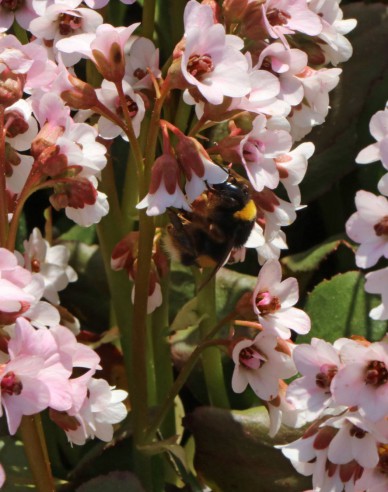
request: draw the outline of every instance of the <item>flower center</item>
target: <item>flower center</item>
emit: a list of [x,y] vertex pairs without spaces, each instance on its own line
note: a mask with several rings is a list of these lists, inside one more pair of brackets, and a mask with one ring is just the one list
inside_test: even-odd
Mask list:
[[40,271],[40,261],[38,259],[34,258],[31,262],[31,268],[32,272],[37,273],[41,272]]
[[261,367],[266,361],[265,357],[264,357],[255,349],[251,347],[247,347],[240,351],[239,360],[241,364],[248,368],[253,369],[257,369]]
[[61,35],[65,36],[70,34],[81,27],[82,25],[82,17],[77,16],[69,14],[70,13],[61,13],[58,18],[59,22],[59,31]]
[[388,235],[388,216],[384,216],[378,223],[374,225],[374,229],[377,236]]
[[133,72],[133,76],[137,78],[139,80],[143,79],[147,74],[148,73],[144,70],[140,68],[138,68]]
[[202,55],[192,55],[189,59],[187,66],[187,69],[189,73],[198,79],[202,76],[213,71],[214,67],[211,56],[206,54]]
[[256,302],[257,307],[262,315],[270,314],[275,312],[281,308],[281,304],[279,299],[277,296],[273,296],[268,292],[262,292],[257,295]]
[[370,384],[374,386],[380,386],[388,382],[388,371],[384,363],[385,362],[374,360],[376,361],[370,361],[367,367],[364,380],[366,384]]
[[355,437],[358,439],[362,439],[367,433],[367,432],[353,424],[349,432],[350,434],[350,436]]
[[21,392],[23,388],[22,384],[20,380],[15,374],[15,373],[11,371],[7,373],[6,373],[2,379],[1,384],[1,392],[2,394],[13,395],[19,395]]
[[288,13],[276,8],[275,8],[268,10],[266,14],[269,22],[272,26],[279,25],[284,25],[288,23],[288,21],[291,17]]
[[[138,111],[138,106],[136,102],[129,96],[125,95],[126,102],[130,117],[133,118],[135,117]],[[116,112],[120,117],[124,117],[123,110],[119,101],[117,101],[117,107]]]
[[316,376],[316,384],[319,388],[324,389],[329,388],[332,380],[336,374],[338,370],[337,366],[328,364],[324,364],[320,367],[320,371]]
[[1,3],[1,5],[5,10],[14,11],[18,10],[18,9],[24,5],[25,1],[23,0],[3,0]]

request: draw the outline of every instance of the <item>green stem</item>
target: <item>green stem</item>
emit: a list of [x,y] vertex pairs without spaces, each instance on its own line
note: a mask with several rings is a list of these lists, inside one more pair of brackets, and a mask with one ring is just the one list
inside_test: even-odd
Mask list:
[[40,492],[51,492],[55,491],[54,483],[51,471],[50,463],[48,458],[48,454],[41,426],[40,415],[35,415],[33,416],[23,416],[20,428],[22,439],[24,443],[24,447],[37,490]]
[[120,332],[121,343],[124,359],[126,374],[129,381],[132,364],[131,359],[132,348],[131,341],[132,311],[131,294],[131,284],[125,271],[116,272],[112,270],[110,264],[112,251],[114,247],[122,238],[123,234],[121,222],[121,216],[115,186],[115,182],[113,168],[110,161],[102,172],[102,180],[100,185],[100,189],[107,194],[110,206],[110,211],[108,215],[101,220],[97,227],[100,249],[103,259],[109,287],[111,294],[111,299],[115,313],[118,327]]
[[[222,362],[220,352],[214,348],[202,355],[202,361],[207,389],[210,403],[215,406],[222,408],[229,408],[229,402],[226,390],[223,372]],[[212,277],[198,293],[198,306],[199,316],[204,318],[199,327],[202,337],[206,336],[215,324],[216,318],[215,276]],[[201,280],[201,284],[212,273],[212,269],[204,269]]]
[[217,323],[202,340],[192,353],[181,370],[173,385],[170,389],[161,406],[147,430],[146,437],[147,442],[151,441],[173,404],[176,396],[177,396],[184,385],[203,352],[207,348],[212,347],[212,351],[217,346],[223,344],[224,340],[218,340],[213,338],[223,326],[235,318],[236,313],[233,311]]
[[[169,315],[168,311],[169,303],[168,299],[170,283],[170,274],[162,279],[161,283],[163,302],[161,306],[154,311],[152,318],[153,352],[157,378],[156,380],[157,386],[157,404],[160,405],[164,400],[174,382],[173,375],[173,367],[171,358],[170,345],[168,339]],[[176,434],[175,421],[174,412],[169,411],[166,417],[161,428],[162,435],[167,436],[171,436]]]
[[174,125],[178,128],[184,133],[186,133],[187,128],[189,119],[192,113],[192,107],[186,104],[183,100],[182,94],[181,93],[180,97],[177,110],[174,121]]
[[[130,389],[131,395],[135,445],[142,444],[144,430],[147,425],[148,413],[147,370],[147,355],[146,351],[147,343],[147,309],[149,281],[154,233],[154,226],[153,219],[147,216],[144,211],[140,211],[139,216],[140,226],[139,247],[138,266],[136,274],[135,287],[135,296],[133,314],[132,363],[132,367],[130,383]],[[152,355],[148,353],[148,358]]]
[[146,37],[152,40],[154,31],[155,14],[155,10],[156,4],[155,0],[144,0],[143,7],[142,22],[141,26],[142,30],[142,36]]

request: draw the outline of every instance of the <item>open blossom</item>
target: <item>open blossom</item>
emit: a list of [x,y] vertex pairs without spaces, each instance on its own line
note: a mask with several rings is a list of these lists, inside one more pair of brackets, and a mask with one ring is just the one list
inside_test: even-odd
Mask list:
[[[204,98],[212,104],[218,104],[222,103],[224,96],[239,97],[246,95],[250,88],[248,73],[248,64],[245,57],[240,51],[243,47],[243,42],[239,37],[232,35],[226,35],[224,26],[220,24],[209,25],[206,29],[198,24],[198,14],[194,15],[185,15],[185,48],[181,60],[181,72],[188,84],[197,88]],[[208,11],[208,6],[199,6],[197,10],[204,9],[206,15]],[[193,4],[192,0],[186,8]]]
[[352,340],[347,340],[343,344],[340,350],[340,356],[344,364],[340,369],[333,380],[331,387],[332,393],[337,403],[349,406],[357,406],[361,415],[373,422],[377,421],[388,415],[388,343],[384,342],[378,342],[372,343],[368,346]]
[[[73,428],[64,429],[69,441],[75,444],[80,445],[84,444],[89,437],[93,438],[96,437],[104,441],[109,442],[113,436],[113,425],[124,419],[127,413],[126,407],[122,402],[128,395],[126,391],[111,388],[105,380],[90,378],[85,385],[85,398],[80,408],[75,404],[67,413],[77,421]],[[74,381],[74,391],[78,390]]]
[[59,40],[56,44],[57,49],[66,53],[72,53],[77,52],[90,59],[94,62],[97,68],[106,80],[114,82],[121,82],[125,73],[125,63],[124,46],[139,24],[137,23],[127,27],[114,27],[108,24],[103,24],[99,25],[94,33],[89,33],[79,34]]
[[232,356],[235,366],[232,378],[232,385],[233,391],[240,393],[244,391],[249,384],[258,397],[264,400],[272,400],[278,395],[279,379],[284,378],[288,378],[296,374],[296,370],[291,357],[290,345],[284,346],[278,344],[278,339],[276,335],[263,331],[256,336],[254,340],[247,339],[243,339],[237,342],[233,348]]
[[292,307],[297,302],[299,295],[298,284],[296,278],[291,278],[281,281],[281,266],[279,262],[275,260],[269,260],[263,266],[260,271],[255,289],[252,297],[254,310],[262,326],[278,336],[285,339],[289,338],[291,334],[290,329],[294,330],[296,333],[305,334],[309,332],[311,323],[308,315],[299,309]]
[[[132,87],[124,80],[122,83],[128,109],[131,119],[135,135],[138,137],[140,133],[140,126],[145,114],[145,109],[143,99],[139,94],[135,93]],[[113,112],[123,119],[123,111],[115,85],[111,82],[105,80],[102,82],[101,89],[96,90],[99,100]],[[119,135],[123,137],[124,140],[128,140],[128,138],[123,130],[116,124],[103,116],[101,116],[98,123],[99,134],[106,139],[112,139]]]
[[306,0],[267,0],[262,4],[263,22],[265,27],[272,38],[280,38],[283,43],[288,46],[285,36],[297,32],[301,32],[311,36],[316,36],[321,32],[322,28],[319,16],[309,9]]
[[305,344],[297,345],[293,352],[293,358],[298,371],[302,376],[291,382],[287,390],[287,400],[293,404],[296,408],[304,411],[309,420],[315,419],[327,408],[334,403],[330,387],[333,379],[342,365],[339,356],[338,351],[329,343],[313,337],[310,344]]
[[366,275],[365,291],[372,294],[378,294],[382,296],[382,303],[370,311],[369,316],[373,319],[380,320],[384,320],[388,319],[388,267],[371,272]]
[[[71,9],[65,4],[55,4],[47,7],[44,13],[30,23],[29,30],[36,38],[53,42],[55,52],[57,52],[56,43],[61,39],[66,38],[75,34],[80,34],[89,32],[94,33],[99,25],[103,22],[102,16],[98,13],[90,9],[81,8]],[[67,66],[72,66],[82,58],[82,54],[74,50],[74,53],[62,53],[62,62]]]
[[152,168],[151,185],[148,193],[137,205],[137,209],[147,208],[147,215],[151,216],[155,215],[159,215],[165,212],[167,207],[172,207],[185,210],[190,211],[189,205],[180,187],[179,181],[180,179],[180,171],[178,163],[174,156],[170,154],[164,154],[157,158]]
[[147,38],[133,36],[134,40],[133,42],[129,41],[125,47],[125,73],[124,80],[133,88],[137,90],[144,89],[151,89],[152,85],[151,72],[156,79],[160,78],[161,72],[159,68],[159,49],[156,48],[152,41]]
[[24,241],[24,255],[25,267],[34,273],[40,273],[44,280],[45,286],[43,296],[54,304],[59,304],[59,299],[58,292],[66,288],[69,282],[73,282],[77,280],[77,275],[73,268],[68,264],[70,254],[65,245],[58,245],[50,246],[48,242],[44,240],[39,229],[34,228],[28,241]]
[[240,147],[240,155],[251,183],[257,191],[262,191],[265,186],[271,189],[275,189],[279,182],[279,174],[274,159],[290,150],[292,142],[290,134],[286,131],[282,129],[272,128],[271,124],[271,120],[267,121],[264,115],[258,115],[252,123],[253,127],[251,131],[241,140]]
[[356,265],[362,268],[368,268],[376,264],[379,259],[383,256],[388,258],[388,200],[382,196],[377,196],[372,193],[362,190],[356,193],[355,201],[357,210],[348,220],[346,224],[346,231],[349,237],[360,244],[356,254]]

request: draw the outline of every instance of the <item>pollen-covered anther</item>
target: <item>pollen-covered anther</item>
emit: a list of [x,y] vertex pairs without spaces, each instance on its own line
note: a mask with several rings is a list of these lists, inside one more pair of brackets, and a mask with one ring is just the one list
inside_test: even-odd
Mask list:
[[281,304],[279,299],[277,296],[273,296],[268,292],[262,292],[257,295],[256,302],[258,308],[260,312],[263,316],[267,314],[273,313],[281,308]]
[[214,67],[211,56],[205,54],[203,55],[192,55],[189,59],[187,66],[188,72],[193,76],[197,78],[205,74],[213,71]]
[[258,352],[253,346],[242,349],[239,355],[239,360],[241,364],[248,368],[253,369],[257,369],[261,367],[266,362],[266,358]]
[[380,386],[388,382],[388,370],[385,365],[384,362],[375,360],[369,363],[366,370],[365,377],[365,383],[375,386]]
[[388,235],[388,216],[384,216],[378,223],[374,225],[374,229],[377,236]]
[[316,378],[316,384],[319,388],[324,389],[329,388],[332,380],[336,374],[337,374],[338,370],[337,366],[328,364],[323,364],[320,369],[321,369],[319,373],[317,373]]
[[23,386],[20,380],[15,374],[14,372],[10,371],[3,376],[1,383],[1,392],[2,394],[13,395],[20,395],[22,391],[23,387]]
[[31,262],[31,268],[32,272],[37,273],[39,273],[41,268],[40,263],[41,262],[37,259],[33,259]]
[[59,31],[61,35],[65,36],[70,34],[78,29],[82,26],[82,18],[78,15],[74,15],[67,13],[61,13],[58,18],[59,22]]

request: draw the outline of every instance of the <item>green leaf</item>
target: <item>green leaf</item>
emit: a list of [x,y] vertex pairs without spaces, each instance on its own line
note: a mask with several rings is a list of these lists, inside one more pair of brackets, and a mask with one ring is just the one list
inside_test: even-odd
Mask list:
[[0,439],[0,462],[3,466],[6,474],[6,482],[2,488],[2,492],[21,492],[27,490],[31,487],[35,488],[33,479],[28,467],[27,459],[24,451],[24,447],[22,442],[10,437],[5,437]]
[[317,269],[322,261],[330,254],[336,251],[341,244],[352,249],[350,243],[343,238],[343,235],[328,238],[325,242],[306,251],[285,257],[281,260],[282,264],[292,273],[296,274],[310,272]]
[[313,337],[323,338],[328,341],[332,342],[341,337],[348,337],[354,334],[361,335],[372,341],[378,340],[386,333],[386,322],[369,319],[368,313],[372,308],[381,303],[381,297],[373,296],[364,292],[364,280],[362,272],[351,271],[346,273],[337,275],[318,284],[309,296],[305,308],[312,321],[312,328],[309,334],[298,338],[298,342],[307,342]]
[[275,439],[268,438],[268,422],[267,411],[262,407],[241,412],[231,411],[208,407],[199,407],[185,419],[185,424],[194,435],[196,450],[194,462],[196,470],[206,481],[213,491],[227,492],[246,491],[274,492],[299,491],[311,488],[309,478],[298,475],[290,463],[274,445],[288,443],[300,437],[300,431],[283,427]]
[[170,330],[172,332],[193,328],[197,328],[200,324],[205,315],[199,316],[197,305],[198,305],[198,300],[196,296],[187,302],[178,312],[173,321],[171,325]]
[[87,245],[91,245],[96,243],[96,227],[93,225],[89,227],[83,227],[78,225],[74,225],[73,227],[61,235],[57,240],[64,241],[78,241]]
[[112,472],[103,476],[100,475],[85,483],[76,489],[76,492],[105,492],[109,491],[120,492],[145,492],[139,480],[133,473],[121,471],[122,472]]

